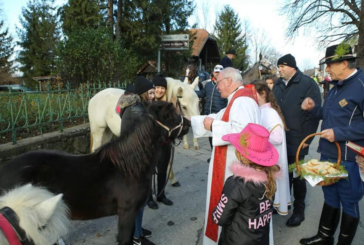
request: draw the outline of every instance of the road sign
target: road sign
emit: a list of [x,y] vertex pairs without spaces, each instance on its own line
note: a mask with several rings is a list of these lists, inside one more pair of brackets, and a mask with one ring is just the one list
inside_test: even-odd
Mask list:
[[176,35],[163,35],[162,37],[162,41],[161,48],[164,50],[188,50],[189,48],[189,34],[178,34]]
[[174,35],[162,35],[162,42],[167,41],[189,41],[189,34],[178,34]]

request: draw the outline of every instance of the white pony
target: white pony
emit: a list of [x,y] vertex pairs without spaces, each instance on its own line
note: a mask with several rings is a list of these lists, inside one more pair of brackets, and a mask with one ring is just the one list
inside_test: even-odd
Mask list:
[[[91,153],[105,143],[110,141],[113,135],[120,136],[121,122],[120,115],[115,111],[119,97],[124,94],[124,90],[116,88],[108,88],[99,92],[89,100],[88,111],[91,134]],[[194,90],[198,83],[198,77],[190,86],[187,81],[183,82],[172,78],[167,77],[167,100],[175,105],[177,109],[181,108],[184,116],[192,116],[199,115],[199,100]],[[184,136],[184,148],[189,150],[189,147],[186,136]],[[194,139],[194,149],[198,151],[199,147],[196,139]]]
[[[11,216],[13,209],[15,220],[18,220],[20,228],[25,231],[25,235],[28,240],[33,241],[35,245],[53,245],[60,241],[62,236],[66,235],[69,229],[70,223],[68,216],[69,211],[62,199],[62,193],[56,196],[44,188],[36,187],[28,184],[9,191],[0,197],[0,212],[6,214],[0,218],[0,222],[4,222],[6,219],[2,218]],[[10,245],[2,230],[0,230],[0,245]],[[58,244],[64,244],[63,241]],[[10,208],[10,212],[6,207]]]

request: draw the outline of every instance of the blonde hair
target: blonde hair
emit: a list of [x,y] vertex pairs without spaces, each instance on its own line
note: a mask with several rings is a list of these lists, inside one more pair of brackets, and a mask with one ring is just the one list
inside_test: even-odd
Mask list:
[[234,150],[237,158],[241,163],[250,167],[258,171],[264,171],[267,175],[267,182],[265,186],[266,194],[265,192],[265,197],[270,200],[273,201],[273,197],[276,191],[276,183],[274,174],[280,170],[280,169],[279,165],[267,166],[262,166],[255,163],[243,156],[241,154],[238,150]]

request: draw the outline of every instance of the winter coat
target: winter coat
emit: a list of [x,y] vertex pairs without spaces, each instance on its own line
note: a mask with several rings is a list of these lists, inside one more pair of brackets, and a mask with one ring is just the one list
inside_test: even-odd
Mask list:
[[[306,136],[316,132],[318,126],[319,120],[314,118],[310,113],[301,109],[301,104],[306,97],[312,98],[315,102],[317,104],[321,105],[321,94],[317,83],[311,78],[303,74],[301,71],[297,70],[295,75],[290,80],[286,86],[282,78],[278,79],[275,83],[273,88],[273,92],[284,116],[287,127],[289,129],[286,134],[287,148],[287,156],[295,156],[299,145]],[[309,146],[300,151],[301,156],[309,154],[308,153]],[[313,138],[311,138],[305,143],[310,144]]]
[[220,63],[220,65],[224,66],[223,67],[223,68],[232,67],[233,67],[233,65],[232,61],[229,57],[225,56],[226,57],[223,57]]
[[199,98],[205,98],[206,102],[204,106],[204,110],[203,115],[208,115],[214,113],[218,113],[219,111],[227,106],[227,99],[225,98],[221,98],[221,94],[220,93],[217,89],[217,84],[216,84],[212,81],[206,83],[204,88],[203,89],[199,91],[195,91],[197,94]]
[[228,178],[225,183],[220,201],[212,213],[212,217],[215,223],[222,227],[218,244],[221,245],[269,245],[269,232],[271,219],[273,211],[273,202],[265,197],[265,185],[267,181],[267,176],[265,172],[260,172],[239,162],[234,162],[230,169],[234,175]]
[[[355,162],[355,153],[347,148],[346,143],[349,140],[359,145],[364,146],[364,75],[361,69],[357,68],[358,71],[353,75],[346,79],[340,82],[336,81],[331,82],[334,86],[329,92],[325,98],[325,102],[322,108],[320,104],[316,104],[314,108],[309,112],[317,118],[322,119],[321,130],[330,129],[330,128],[334,130],[335,141],[339,143],[342,152],[341,156],[342,160],[347,161]],[[319,152],[327,157],[337,158],[338,154],[336,145],[325,139],[320,139],[318,151]]]
[[131,128],[135,127],[136,124],[140,123],[143,118],[144,118],[143,114],[146,113],[146,108],[142,105],[141,100],[139,96],[134,94],[130,94],[128,95],[124,95],[120,98],[119,102],[120,108],[121,109],[120,116],[122,120],[121,126],[121,130],[120,134],[122,135],[129,131],[130,131]]

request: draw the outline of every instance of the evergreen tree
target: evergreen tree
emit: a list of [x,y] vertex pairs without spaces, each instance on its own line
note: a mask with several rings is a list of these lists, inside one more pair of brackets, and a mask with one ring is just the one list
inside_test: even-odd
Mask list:
[[214,27],[214,35],[217,41],[220,51],[220,55],[222,58],[230,48],[235,49],[236,53],[236,57],[233,60],[233,66],[241,70],[245,70],[247,68],[248,64],[247,49],[246,34],[243,34],[240,18],[229,5],[225,5],[224,8],[217,18]]
[[18,28],[17,31],[19,38],[18,44],[22,49],[19,53],[18,60],[21,65],[19,70],[23,72],[23,77],[27,83],[31,83],[32,79],[31,78],[35,76],[48,76],[54,74],[55,64],[55,49],[60,37],[59,28],[57,24],[57,19],[53,5],[55,0],[29,0],[27,7],[22,9],[22,15],[20,18],[20,22],[23,28]]
[[62,27],[63,31],[66,36],[70,34],[73,30],[79,30],[83,28],[92,28],[96,29],[101,25],[103,25],[102,12],[101,13],[102,4],[100,0],[69,0],[68,3],[59,9],[59,13],[62,23]]
[[13,39],[8,32],[8,29],[3,30],[4,28],[4,21],[0,21],[0,81],[3,83],[8,83],[12,81],[13,80],[12,75],[12,69],[13,61],[10,60],[10,57],[13,53],[14,46],[12,42],[14,40]]
[[57,66],[63,80],[69,82],[73,87],[86,82],[98,82],[134,81],[136,72],[140,65],[137,61],[137,57],[124,48],[122,41],[113,41],[109,34],[109,28],[104,27],[100,27],[96,29],[90,28],[76,30],[71,33],[67,39],[60,42],[58,53],[58,59]]
[[[159,47],[160,47],[162,34],[178,34],[187,33],[188,23],[188,17],[192,14],[194,6],[192,0],[156,0],[152,1],[144,0],[119,0],[117,12],[117,21],[116,32],[118,37],[125,41],[126,47],[131,49],[132,51],[139,59],[143,63],[149,60],[156,60]],[[172,66],[178,66],[178,71],[182,69],[184,57],[189,57],[191,52],[163,51],[162,63],[163,61],[166,65],[168,71],[175,70]],[[176,72],[169,73],[171,75]],[[174,62],[168,62],[172,60]]]

